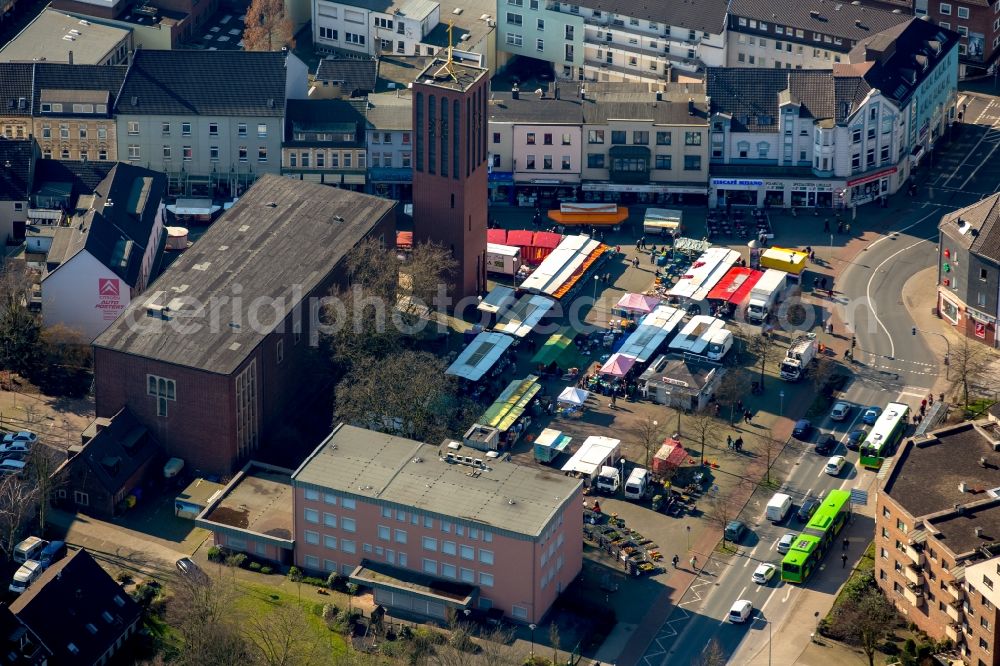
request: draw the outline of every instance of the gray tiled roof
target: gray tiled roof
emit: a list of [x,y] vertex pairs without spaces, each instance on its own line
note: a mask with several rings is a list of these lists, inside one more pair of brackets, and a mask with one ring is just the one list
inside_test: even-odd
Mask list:
[[146,428],[140,424],[128,408],[124,407],[111,418],[106,426],[99,430],[95,436],[84,445],[80,453],[66,461],[61,467],[65,468],[72,465],[86,465],[94,479],[113,497],[123,490],[130,490],[127,485],[136,472],[158,455],[162,455],[162,451]]
[[117,103],[117,113],[151,115],[204,115],[282,117],[284,110],[286,77],[285,72],[285,54],[281,52],[213,51],[179,50],[142,50],[136,52]]
[[716,34],[720,34],[724,27],[728,0],[587,0],[583,5],[603,12],[614,13],[629,17]]
[[0,201],[27,201],[32,188],[35,164],[35,143],[33,139],[23,140],[0,140]]
[[[849,0],[732,0],[729,8],[731,29],[742,31],[737,18],[743,17],[778,25],[803,29],[806,35],[799,39],[811,43],[813,32],[834,36],[853,41],[861,40],[881,31],[906,21],[913,16],[907,12],[893,13],[894,6],[867,0],[861,4],[854,4]],[[823,48],[831,48],[835,45],[824,45]]]
[[[13,116],[29,116],[31,111],[33,63],[0,63],[0,112]],[[19,103],[23,99],[23,104]]]
[[47,258],[51,272],[84,249],[97,260],[107,267],[130,286],[137,284],[147,246],[158,211],[166,190],[165,174],[126,163],[117,163],[105,179],[95,188],[94,207],[75,216],[70,226],[57,228]]
[[[96,65],[71,65],[63,63],[40,63],[35,63],[33,90],[34,112],[37,117],[40,109],[40,99],[44,90],[72,91],[94,91],[107,92],[108,118],[111,114],[115,98],[122,86],[126,72],[126,66]],[[68,109],[65,115],[72,115]]]
[[[264,175],[138,298],[134,299],[124,313],[95,340],[94,346],[220,374],[232,374],[274,328],[267,324],[251,326],[250,303],[274,303],[279,322],[334,271],[345,255],[392,211],[395,201],[274,175]],[[176,320],[198,315],[190,310],[194,303],[209,308],[217,297],[228,296],[237,284],[243,300],[238,304],[231,301],[214,315],[204,311],[197,331],[183,330]],[[149,306],[170,306],[171,322],[147,316]],[[173,301],[181,293],[186,303]]]
[[[1000,264],[1000,194],[993,194],[970,206],[947,214],[942,217],[939,228],[952,242],[960,245],[969,251],[987,258]],[[965,230],[963,234],[958,226],[960,220],[964,223],[961,228]]]
[[316,73],[316,80],[332,83],[340,83],[342,91],[349,96],[374,91],[378,73],[378,61],[373,58],[347,58],[327,57],[319,63]]
[[408,90],[402,90],[368,95],[367,121],[371,129],[386,130],[412,130],[412,101]]
[[[307,484],[330,489],[369,501],[379,501],[451,518],[474,522],[483,526],[535,537],[540,534],[558,510],[575,496],[581,484],[579,480],[549,471],[503,461],[486,459],[489,468],[478,474],[469,474],[473,467],[441,461],[437,447],[383,433],[341,424],[303,463],[292,477],[296,485]],[[480,452],[471,452],[478,458],[484,458]]]

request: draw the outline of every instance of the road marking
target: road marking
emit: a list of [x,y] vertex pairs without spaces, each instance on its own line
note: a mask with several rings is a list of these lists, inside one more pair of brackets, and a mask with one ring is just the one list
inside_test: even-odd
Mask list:
[[[884,265],[892,260],[901,253],[926,241],[929,239],[921,239],[916,243],[901,249],[891,255],[874,268],[866,286],[866,297],[867,301],[866,305],[871,312],[875,320],[882,329],[889,341],[890,345],[890,356],[894,357],[895,355],[893,338],[889,333],[887,328],[879,317],[873,303],[870,293],[872,284],[875,278]],[[925,219],[930,217],[934,214],[931,213],[900,231],[902,231],[918,224]],[[873,246],[888,237],[886,236],[873,243],[869,247]]]
[[[958,170],[963,167],[975,151],[982,143],[991,130],[996,128],[996,120],[990,124],[989,128],[987,131],[967,153],[965,157],[955,168],[944,182],[946,184],[950,182],[953,177],[957,174]],[[986,110],[984,108],[984,112],[980,115],[980,119]],[[994,103],[991,100],[990,106]]]
[[753,561],[753,557],[758,546],[759,548],[759,543],[753,550],[748,553],[743,566],[745,568]]
[[787,584],[788,589],[785,595],[782,600],[782,603],[786,603],[789,599],[791,595],[793,587],[791,584]]

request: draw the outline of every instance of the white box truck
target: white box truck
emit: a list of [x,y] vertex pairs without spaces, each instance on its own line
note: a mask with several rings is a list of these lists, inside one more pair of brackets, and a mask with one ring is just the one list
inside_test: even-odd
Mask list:
[[766,511],[766,516],[768,520],[775,523],[783,521],[788,514],[792,506],[792,501],[789,495],[782,493],[775,493],[767,504]]
[[645,213],[643,227],[643,234],[648,235],[673,236],[679,235],[683,231],[682,220],[683,215],[682,210],[654,208],[648,208]]
[[818,344],[814,333],[799,336],[793,340],[780,367],[780,378],[786,381],[797,381],[802,378],[806,370],[815,357],[818,350]]
[[515,275],[521,266],[520,251],[519,247],[505,245],[492,243],[487,243],[486,266],[488,272],[511,276]]
[[747,320],[752,323],[763,323],[779,299],[781,292],[786,288],[787,272],[769,268],[752,288],[748,301],[746,313]]
[[596,489],[600,492],[611,494],[615,494],[620,486],[620,473],[617,467],[610,466],[602,466],[600,471],[596,480]]
[[640,500],[644,498],[647,490],[649,477],[649,470],[642,468],[635,468],[629,475],[624,488],[624,496],[628,499]]

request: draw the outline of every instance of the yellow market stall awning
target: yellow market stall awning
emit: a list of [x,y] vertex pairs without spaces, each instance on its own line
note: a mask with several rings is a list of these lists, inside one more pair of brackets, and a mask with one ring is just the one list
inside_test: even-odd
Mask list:
[[528,375],[525,379],[512,381],[496,400],[486,411],[478,422],[496,428],[502,432],[509,430],[525,411],[530,402],[541,389],[541,385],[536,375]]
[[536,353],[531,360],[532,366],[544,365],[546,366],[557,360],[562,353],[572,344],[576,334],[572,327],[566,326],[559,331],[551,335],[543,345]]

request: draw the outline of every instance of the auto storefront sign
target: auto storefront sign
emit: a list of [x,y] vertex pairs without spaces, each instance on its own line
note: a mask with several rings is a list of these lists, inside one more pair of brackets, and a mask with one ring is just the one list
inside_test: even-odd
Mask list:
[[722,178],[712,178],[711,182],[712,188],[727,190],[754,190],[764,186],[764,181],[759,179]]

